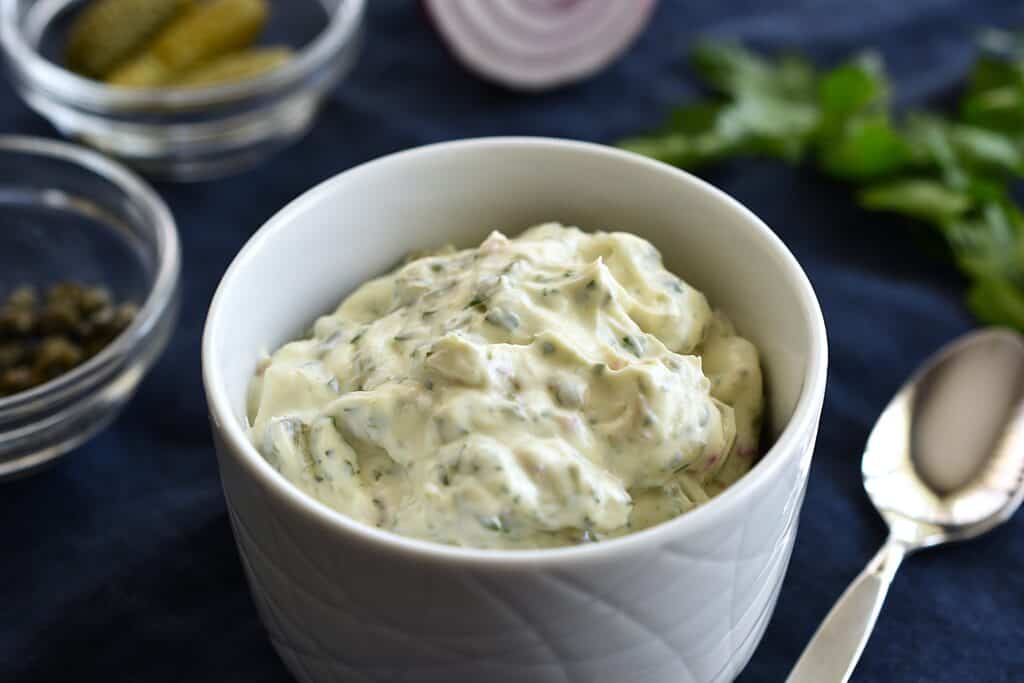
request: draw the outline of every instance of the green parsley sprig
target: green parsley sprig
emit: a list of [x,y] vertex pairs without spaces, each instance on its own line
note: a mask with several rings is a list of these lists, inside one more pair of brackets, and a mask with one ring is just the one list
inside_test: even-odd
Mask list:
[[652,134],[622,141],[620,146],[690,170],[736,156],[773,156],[793,163],[811,159],[822,172],[853,184],[859,204],[869,210],[897,213],[932,226],[947,243],[957,266],[970,281],[967,303],[981,321],[1024,329],[1024,215],[1011,197],[1011,184],[1024,173],[1024,37],[1002,32],[989,32],[982,37],[982,54],[975,63],[956,113],[910,112],[896,119],[890,103],[890,85],[878,56],[868,52],[827,71],[819,71],[807,60],[791,54],[768,59],[735,44],[703,42],[692,53],[692,65],[714,96],[676,109],[663,129]]

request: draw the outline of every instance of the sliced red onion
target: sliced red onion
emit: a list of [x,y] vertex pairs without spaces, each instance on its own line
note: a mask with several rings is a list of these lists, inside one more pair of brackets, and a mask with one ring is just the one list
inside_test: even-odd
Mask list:
[[656,0],[424,0],[424,4],[445,42],[461,62],[481,76],[514,89],[537,91],[580,80],[598,72],[625,51],[645,26]]

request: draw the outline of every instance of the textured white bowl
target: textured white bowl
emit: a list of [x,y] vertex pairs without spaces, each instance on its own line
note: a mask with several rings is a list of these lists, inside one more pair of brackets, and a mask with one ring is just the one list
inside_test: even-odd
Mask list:
[[[255,600],[277,651],[300,681],[682,683],[732,680],[748,661],[772,613],[791,553],[824,395],[827,353],[823,319],[810,283],[789,250],[759,219],[719,190],[683,172],[632,154],[591,144],[546,139],[502,138],[445,143],[395,154],[349,170],[306,193],[273,217],[247,244],[229,268],[212,302],[203,343],[204,378],[230,517]],[[661,526],[605,543],[543,551],[482,551],[452,548],[397,536],[348,519],[303,494],[268,465],[246,439],[243,400],[260,353],[293,338],[358,284],[393,267],[407,251],[451,242],[464,246],[478,243],[492,228],[512,232],[549,219],[593,229],[623,229],[650,239],[663,253],[667,266],[723,307],[763,354],[774,444],[752,471],[711,503]]]

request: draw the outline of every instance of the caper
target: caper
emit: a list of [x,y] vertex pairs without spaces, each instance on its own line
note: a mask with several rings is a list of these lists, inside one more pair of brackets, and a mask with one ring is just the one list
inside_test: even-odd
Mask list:
[[24,285],[15,289],[8,298],[6,305],[19,308],[30,308],[36,306],[38,299],[38,295],[36,289],[29,285]]
[[83,289],[80,284],[72,282],[62,282],[51,286],[47,293],[47,303],[69,303],[76,306],[81,297]]
[[115,329],[119,332],[125,329],[132,323],[138,312],[138,307],[131,303],[122,303],[115,309],[113,322]]
[[43,310],[39,317],[39,330],[44,335],[72,333],[82,318],[77,307],[69,301],[60,299],[51,299]]
[[111,304],[112,300],[111,294],[106,288],[100,287],[89,287],[82,290],[79,302],[79,307],[82,313],[86,314],[90,314],[102,308]]
[[16,338],[31,335],[37,326],[37,317],[33,309],[6,305],[0,308],[0,337]]
[[20,392],[41,383],[32,369],[25,366],[17,366],[0,372],[0,395],[8,395]]
[[116,304],[107,288],[62,281],[46,290],[45,302],[40,302],[36,290],[29,286],[18,287],[0,304],[0,396],[6,396],[38,385],[65,373],[101,351],[122,331],[131,324],[139,310],[133,303]]
[[111,332],[115,329],[115,308],[111,305],[107,305],[98,309],[90,314],[88,320],[93,327],[95,332],[99,334],[103,334]]
[[38,375],[50,379],[66,372],[81,362],[84,356],[83,350],[77,345],[63,337],[54,336],[43,339],[37,350],[33,368]]

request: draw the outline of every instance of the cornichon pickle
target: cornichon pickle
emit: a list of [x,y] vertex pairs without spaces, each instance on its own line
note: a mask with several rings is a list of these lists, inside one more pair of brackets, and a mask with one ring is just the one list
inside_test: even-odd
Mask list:
[[184,73],[218,57],[247,47],[254,41],[264,26],[268,12],[267,0],[209,0],[192,8],[165,27],[139,55],[114,71],[107,80],[110,84],[131,87],[156,87],[168,84]]
[[142,49],[147,40],[153,37],[162,26],[193,4],[194,0],[92,0],[76,17],[70,29],[66,52],[66,63],[69,68],[91,78],[101,78],[107,75],[120,63]]
[[292,55],[292,51],[286,47],[269,47],[267,48],[254,48],[225,55],[187,72],[172,81],[170,85],[181,87],[199,87],[239,81],[254,77],[278,67],[288,61]]

